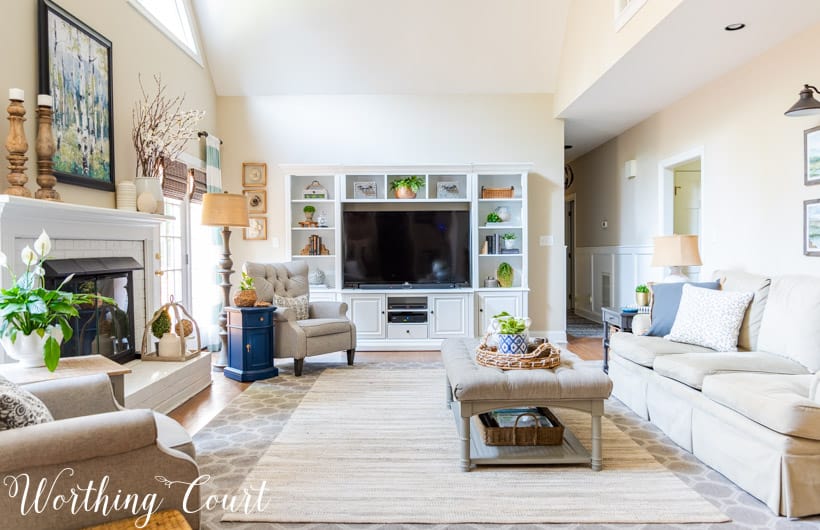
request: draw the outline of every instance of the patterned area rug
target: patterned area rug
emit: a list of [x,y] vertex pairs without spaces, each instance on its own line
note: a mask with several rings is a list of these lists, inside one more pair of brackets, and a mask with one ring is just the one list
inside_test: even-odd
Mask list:
[[[236,529],[240,530],[266,528],[301,529],[376,529],[441,530],[447,528],[504,530],[508,528],[547,529],[636,529],[677,528],[682,530],[729,529],[789,529],[817,528],[820,518],[796,521],[776,517],[761,503],[672,443],[654,427],[638,418],[614,399],[607,403],[606,416],[636,443],[650,453],[653,458],[733,520],[733,523],[660,525],[644,524],[595,524],[529,524],[524,526],[508,524],[382,524],[250,523],[220,522],[224,512],[220,506],[202,513],[202,527],[208,529]],[[211,475],[212,480],[202,486],[203,502],[210,495],[221,497],[232,494],[248,475],[286,424],[291,415],[327,366],[354,371],[393,369],[397,370],[441,368],[439,363],[384,362],[360,363],[351,368],[338,363],[307,362],[303,377],[293,378],[290,363],[284,363],[280,376],[268,381],[254,383],[248,390],[238,397],[195,437],[201,473]]]
[[576,337],[603,337],[603,329],[602,324],[571,313],[567,313],[567,334]]

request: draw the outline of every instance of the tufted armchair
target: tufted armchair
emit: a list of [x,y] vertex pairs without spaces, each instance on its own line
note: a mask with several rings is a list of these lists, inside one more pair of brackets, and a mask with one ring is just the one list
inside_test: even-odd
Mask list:
[[[346,317],[347,303],[323,301],[310,303],[308,307],[309,319],[298,320],[294,308],[277,307],[275,314],[275,358],[294,358],[294,375],[301,376],[305,357],[346,350],[348,365],[353,365],[356,345],[356,326]],[[254,279],[257,299],[274,303],[274,295],[293,298],[309,294],[308,265],[304,262],[266,263],[245,262],[242,270]]]

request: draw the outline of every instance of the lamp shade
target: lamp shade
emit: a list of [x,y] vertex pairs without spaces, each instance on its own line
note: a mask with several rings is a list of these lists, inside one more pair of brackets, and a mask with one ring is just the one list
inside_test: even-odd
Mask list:
[[249,219],[246,199],[242,195],[226,193],[207,193],[203,196],[201,224],[207,226],[230,226],[245,227],[249,226]]
[[702,263],[699,253],[698,246],[698,235],[672,235],[670,236],[663,236],[654,238],[654,251],[651,266],[656,267],[667,267],[700,266]]
[[786,116],[795,117],[820,114],[820,101],[819,101],[813,97],[813,90],[816,91],[815,87],[808,85],[804,85],[804,89],[799,92],[799,100],[790,108],[784,113]]

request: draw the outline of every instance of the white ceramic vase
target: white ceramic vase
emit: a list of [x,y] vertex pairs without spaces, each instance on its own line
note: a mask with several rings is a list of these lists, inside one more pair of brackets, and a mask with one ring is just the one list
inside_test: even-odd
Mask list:
[[181,354],[181,350],[179,337],[167,331],[159,341],[158,346],[158,355],[161,357],[179,357]]
[[498,215],[502,222],[506,222],[510,220],[511,216],[510,212],[508,207],[500,206],[495,209],[495,213]]
[[52,335],[61,344],[63,337],[61,329],[57,327],[50,327],[46,333],[41,336],[35,332],[27,335],[18,332],[14,344],[9,337],[3,337],[0,341],[7,356],[18,361],[22,367],[45,367],[44,346],[47,339]]
[[116,205],[118,209],[129,211],[137,211],[137,196],[135,183],[133,181],[125,180],[126,181],[121,181],[116,184]]
[[513,249],[516,240],[514,239],[503,239],[503,245],[505,249]]
[[144,193],[150,193],[156,201],[155,210],[147,213],[163,213],[164,208],[162,188],[160,179],[147,177],[136,177],[134,181],[136,189],[136,195],[139,207],[139,197]]

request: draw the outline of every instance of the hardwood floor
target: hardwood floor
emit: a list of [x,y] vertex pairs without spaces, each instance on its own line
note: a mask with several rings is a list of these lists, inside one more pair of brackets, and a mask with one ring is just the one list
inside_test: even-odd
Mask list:
[[[169,414],[169,416],[178,421],[189,433],[194,434],[200,430],[235,398],[249,387],[251,383],[241,383],[227,378],[218,372],[213,372],[212,385],[199,393]],[[400,361],[433,362],[440,360],[440,351],[392,351],[390,352],[356,352],[356,361],[374,361],[385,360]],[[601,339],[568,336],[568,349],[583,359],[588,360],[600,360],[603,356]],[[290,363],[290,359],[276,362],[278,363]]]

